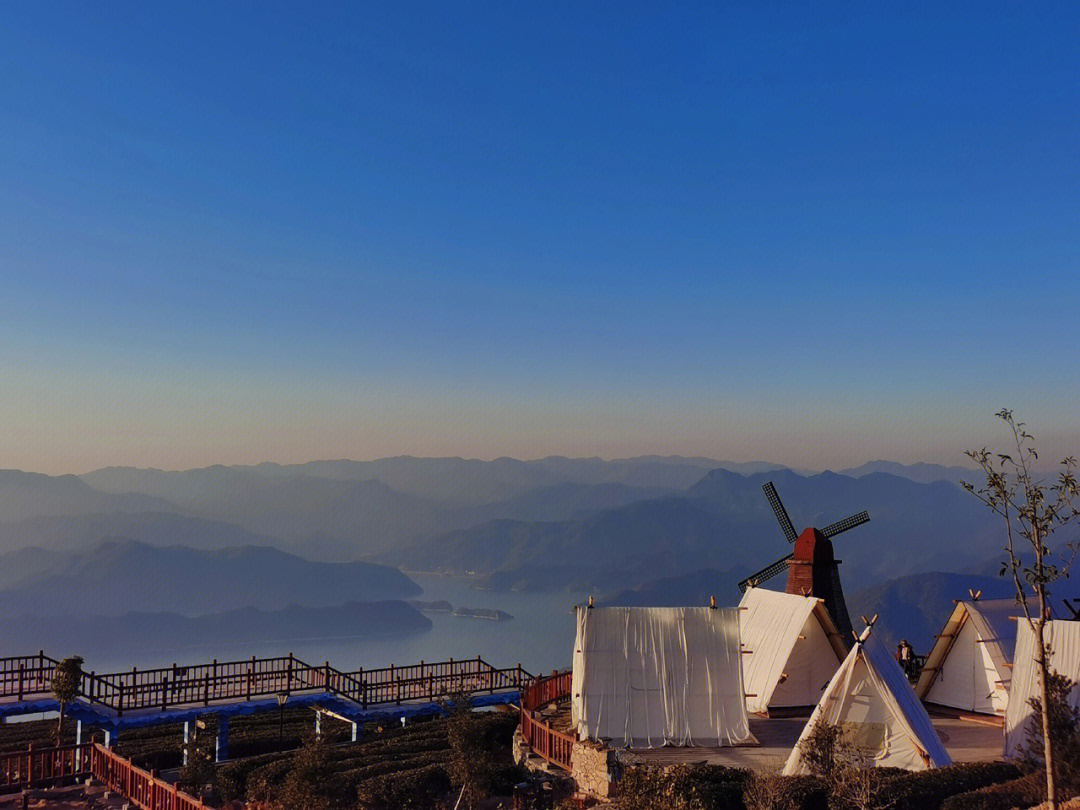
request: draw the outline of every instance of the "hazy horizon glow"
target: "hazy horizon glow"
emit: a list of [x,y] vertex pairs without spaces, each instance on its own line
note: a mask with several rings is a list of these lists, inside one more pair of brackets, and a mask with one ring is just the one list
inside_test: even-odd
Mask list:
[[644,5],[430,6],[123,4],[106,8],[74,3],[4,4],[0,14],[0,465],[58,474],[120,464],[168,468],[398,455],[492,457],[691,455],[837,469],[880,458],[962,465],[964,450],[1005,440],[992,414],[1005,405],[1030,424],[1046,459],[1080,451],[1075,323],[1080,284],[1080,9],[969,3],[944,7]]

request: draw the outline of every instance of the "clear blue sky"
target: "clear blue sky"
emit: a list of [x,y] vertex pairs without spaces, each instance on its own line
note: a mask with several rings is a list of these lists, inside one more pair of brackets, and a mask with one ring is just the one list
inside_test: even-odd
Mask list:
[[1049,452],[1080,451],[1080,350],[1080,12],[1075,4],[681,4],[519,3],[359,4],[4,2],[0,17],[0,465],[60,473],[122,463],[167,466],[399,454],[491,456],[697,454],[835,468],[877,457],[959,463],[961,450],[998,437],[992,411],[1008,405],[1027,418]]

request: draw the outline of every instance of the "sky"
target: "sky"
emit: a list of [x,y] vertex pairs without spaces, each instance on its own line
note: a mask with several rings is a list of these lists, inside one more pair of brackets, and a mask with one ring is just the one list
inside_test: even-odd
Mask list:
[[42,3],[0,3],[0,466],[60,474],[122,464],[163,467],[410,455],[504,456],[682,454],[836,469],[876,458],[962,464],[964,451],[1004,439],[992,413],[1008,406],[1029,423],[1046,457],[1080,452],[1077,317],[1080,292],[1080,9],[1072,4],[968,3],[193,3]]

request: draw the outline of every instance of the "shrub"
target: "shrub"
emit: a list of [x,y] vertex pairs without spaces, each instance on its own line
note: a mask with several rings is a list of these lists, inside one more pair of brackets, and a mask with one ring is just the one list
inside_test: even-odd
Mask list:
[[448,772],[453,784],[464,786],[463,807],[471,807],[476,801],[495,794],[509,792],[515,780],[509,781],[505,776],[505,768],[497,761],[505,755],[517,721],[513,715],[473,712],[467,695],[457,695],[446,709],[445,731],[450,751]]
[[273,799],[281,784],[291,767],[290,761],[286,759],[278,759],[262,765],[249,772],[246,783],[248,801],[268,802]]
[[189,746],[188,757],[188,763],[182,767],[178,781],[179,788],[192,795],[199,796],[205,786],[216,787],[216,771],[214,755],[207,744],[202,739],[198,739]]
[[750,775],[748,771],[718,766],[696,765],[664,768],[652,766],[639,766],[627,768],[619,785],[620,808],[628,810],[744,810],[743,792]]
[[1045,800],[1045,774],[1036,772],[1007,782],[991,785],[972,791],[959,794],[946,799],[942,806],[942,810],[1012,810],[1017,807],[1024,808],[1036,806]]
[[268,754],[241,760],[230,761],[217,767],[217,787],[219,795],[226,801],[237,799],[244,799],[249,789],[249,783],[254,784],[253,774],[260,768],[274,763],[283,762],[287,754]]
[[296,752],[289,763],[290,767],[280,785],[272,794],[270,804],[276,810],[294,810],[299,807],[308,810],[336,810],[347,805],[345,794],[339,774],[335,772],[330,744],[310,737],[301,749]]
[[[1051,738],[1054,749],[1055,768],[1059,782],[1058,797],[1080,789],[1080,708],[1073,706],[1069,697],[1078,684],[1052,670],[1047,675],[1047,687]],[[1027,729],[1027,740],[1019,753],[1024,764],[1032,769],[1045,770],[1041,717],[1041,700],[1036,696],[1028,700],[1033,711]]]
[[754,772],[745,783],[743,798],[746,810],[828,810],[829,793],[827,784],[818,777],[808,776],[785,776],[759,772]]
[[886,791],[894,810],[939,810],[945,800],[952,796],[1018,778],[1022,774],[1015,765],[1004,763],[966,763],[920,772],[903,771],[889,775],[883,780],[882,789]]
[[429,810],[441,799],[445,797],[451,787],[451,779],[442,765],[429,765],[424,767],[400,773],[387,774],[363,781],[357,789],[357,800],[362,810]]
[[824,722],[818,719],[811,730],[798,744],[806,765],[812,775],[828,779],[839,766],[844,747],[841,728]]

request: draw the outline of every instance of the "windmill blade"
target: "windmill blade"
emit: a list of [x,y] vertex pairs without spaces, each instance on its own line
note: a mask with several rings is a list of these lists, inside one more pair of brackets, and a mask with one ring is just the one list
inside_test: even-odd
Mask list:
[[870,521],[870,516],[866,510],[855,515],[843,519],[825,528],[821,532],[825,537],[830,538],[844,532]]
[[771,506],[785,536],[789,543],[795,543],[797,537],[797,533],[788,514],[779,497],[773,482],[770,481],[763,485],[763,489],[770,505]]
[[741,593],[745,593],[748,587],[752,586],[756,586],[788,570],[787,561],[793,558],[795,554],[790,554],[773,563],[755,574],[741,581],[738,586]]

